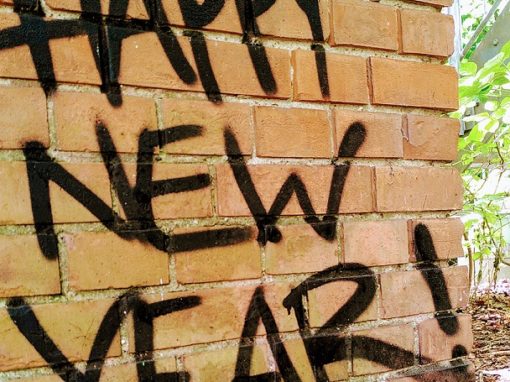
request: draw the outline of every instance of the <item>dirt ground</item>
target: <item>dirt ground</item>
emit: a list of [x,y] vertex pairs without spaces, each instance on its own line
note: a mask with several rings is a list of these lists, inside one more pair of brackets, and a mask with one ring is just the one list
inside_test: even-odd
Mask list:
[[469,311],[472,315],[473,319],[474,348],[472,361],[474,363],[477,375],[477,381],[482,382],[510,382],[510,280],[502,280],[495,289],[481,291],[472,296]]

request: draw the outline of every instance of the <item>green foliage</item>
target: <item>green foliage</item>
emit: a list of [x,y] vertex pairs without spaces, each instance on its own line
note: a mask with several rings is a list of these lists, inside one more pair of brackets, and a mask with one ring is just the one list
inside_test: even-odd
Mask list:
[[510,190],[502,190],[502,183],[508,178],[507,165],[510,161],[510,42],[506,42],[499,54],[487,62],[481,69],[475,63],[466,61],[461,64],[460,73],[461,77],[459,91],[461,108],[453,116],[464,120],[467,126],[473,126],[459,141],[459,159],[456,164],[462,173],[465,188],[464,201],[464,212],[467,218],[466,225],[465,245],[471,262],[479,261],[490,256],[494,258],[494,272],[491,279],[495,281],[501,265],[505,263],[504,254],[507,243],[504,234],[504,228],[509,224],[510,219],[503,214],[504,200],[510,196]]
[[[487,0],[483,1],[477,0],[461,0],[460,3],[461,11],[462,33],[462,46],[466,45],[469,40],[479,26],[485,15],[488,11],[490,7],[494,4],[495,0]],[[466,57],[469,58],[478,44],[485,36],[490,29],[490,22],[480,34],[477,40],[469,52],[467,52]],[[495,15],[498,15],[499,11],[496,11]]]

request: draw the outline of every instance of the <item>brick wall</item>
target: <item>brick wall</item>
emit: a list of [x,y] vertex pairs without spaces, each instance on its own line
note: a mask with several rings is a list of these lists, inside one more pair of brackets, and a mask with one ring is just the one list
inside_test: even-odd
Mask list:
[[439,12],[450,0],[385,1],[343,0],[202,0],[0,0],[0,380],[32,381],[379,381],[471,381],[472,374],[467,355],[472,345],[470,317],[462,312],[468,301],[467,270],[455,264],[461,255],[462,223],[451,214],[462,207],[462,184],[458,173],[447,164],[456,157],[457,123],[444,115],[457,107],[456,70],[442,65],[453,50],[453,20]]

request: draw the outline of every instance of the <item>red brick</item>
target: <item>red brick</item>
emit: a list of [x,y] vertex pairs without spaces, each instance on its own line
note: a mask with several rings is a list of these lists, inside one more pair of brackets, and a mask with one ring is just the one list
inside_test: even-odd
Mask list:
[[[418,326],[421,362],[426,363],[456,358],[471,352],[473,347],[473,336],[471,328],[472,324],[470,315],[462,315],[456,316],[458,323],[458,331],[453,334],[448,334],[443,331],[440,326],[440,322],[449,327],[451,326],[452,318],[446,317],[434,318],[423,321]],[[465,353],[459,350],[461,345]]]
[[329,241],[322,239],[313,229],[309,224],[300,224],[299,225],[283,226],[277,226],[282,235],[282,239],[276,243],[268,242],[265,247],[266,265],[266,271],[270,274],[286,274],[297,273],[318,272],[328,267],[338,265],[338,245],[337,240]]
[[460,128],[458,120],[453,119],[414,115],[407,115],[404,133],[403,148],[404,146],[404,159],[442,160],[451,161],[457,159],[457,146]]
[[459,363],[455,362],[455,366],[447,366],[442,369],[437,369],[434,371],[426,371],[422,374],[416,374],[410,377],[406,377],[393,379],[390,379],[391,382],[414,382],[417,380],[425,382],[435,382],[439,381],[444,382],[475,382],[476,378],[475,371],[472,363],[463,361],[465,362]]
[[[184,284],[193,283],[249,279],[260,278],[261,274],[261,267],[260,250],[259,245],[256,239],[256,230],[252,227],[245,227],[249,232],[248,240],[238,243],[183,252],[178,252],[176,255],[175,265],[177,274],[177,281]],[[241,227],[230,227],[217,225],[212,228],[203,227],[197,228],[179,228],[174,230],[172,234],[184,234],[207,230],[211,232],[224,229],[241,229]],[[221,234],[216,234],[217,242],[221,242]]]
[[[70,195],[54,182],[50,182],[50,197],[54,222],[57,223],[70,223],[95,222],[99,219],[91,213],[88,209]],[[110,183],[105,165],[102,163],[60,163],[63,167],[81,182],[86,187],[93,192],[109,206],[112,206],[110,187]]]
[[0,224],[29,224],[33,223],[30,194],[29,190],[26,166],[25,162],[0,162],[0,179],[2,179],[2,186],[0,189],[0,210],[3,212],[0,215]]
[[[308,304],[310,324],[313,327],[321,327],[327,323],[349,300],[355,293],[360,284],[363,291],[364,286],[370,283],[368,276],[354,276],[350,277],[342,277],[337,280],[333,280],[317,288],[308,290]],[[377,307],[377,296],[372,299],[357,318],[349,317],[353,322],[359,322],[376,320],[378,316]]]
[[452,5],[453,4],[453,0],[407,0],[410,2],[424,4],[434,6],[443,7],[447,7]]
[[[173,312],[169,314],[160,316],[154,320],[154,349],[174,348],[194,344],[199,344],[231,339],[236,339],[241,337],[245,319],[252,296],[255,291],[255,287],[235,287],[233,288],[218,288],[185,293],[178,293],[147,295],[143,296],[144,300],[150,303],[189,296],[198,296],[201,300],[200,305],[192,308]],[[289,284],[264,285],[265,293],[265,298],[274,316],[280,332],[296,331],[298,327],[294,314],[289,314],[282,304],[283,299],[295,285]],[[134,344],[133,326],[132,317],[128,317],[129,327],[130,344]],[[257,337],[265,334],[264,326],[260,323],[256,333]]]
[[269,107],[255,107],[255,120],[256,144],[257,156],[268,157],[331,157],[331,129],[328,116],[327,111],[323,110],[305,109],[299,109],[295,108],[289,109]]
[[411,261],[416,261],[416,256],[415,237],[414,233],[415,227],[419,224],[425,225],[430,232],[436,253],[438,259],[453,259],[464,256],[462,241],[464,230],[464,225],[460,219],[426,219],[424,220],[417,220],[409,222],[410,231],[409,235],[411,239],[410,244],[410,253]]
[[377,198],[377,211],[381,212],[398,211],[457,210],[462,208],[462,202],[463,188],[461,179],[457,170],[452,168],[403,168],[377,167],[375,171]]
[[46,147],[49,145],[48,123],[47,119],[46,102],[46,98],[42,88],[0,87],[0,126],[2,126],[2,134],[0,137],[0,149],[17,149],[22,148],[25,143],[31,141],[38,141]]
[[370,60],[371,71],[372,103],[379,105],[393,105],[419,107],[449,110],[456,110],[458,106],[457,74],[454,68],[437,64],[421,63],[373,57]]
[[[49,0],[45,3],[52,9],[76,12],[81,12],[85,11],[92,12],[88,9],[83,9],[80,0]],[[127,18],[148,19],[149,16],[142,0],[129,0],[127,7]],[[119,17],[123,15],[118,12],[110,13],[110,2],[116,0],[100,0],[100,13],[104,15],[115,16]]]
[[[265,12],[256,18],[256,23],[261,34],[279,37],[298,39],[305,39],[309,40],[313,38],[311,28],[306,14],[299,5],[299,3],[293,0],[281,0],[276,2]],[[327,40],[329,34],[328,3],[326,0],[318,0],[316,3],[319,9],[322,28],[324,38]]]
[[[393,367],[389,367],[377,362],[368,360],[371,358],[378,358],[378,356],[384,356],[384,351],[381,347],[377,341],[382,341],[387,344],[398,347],[413,355],[414,343],[414,331],[413,326],[409,325],[387,326],[353,332],[352,340],[353,344],[353,374],[356,375],[372,374],[412,366],[414,362],[413,357],[407,358],[395,359]],[[370,343],[365,339],[359,337],[366,337],[377,340],[376,342]]]
[[[49,44],[54,69],[55,77],[58,82],[67,82],[100,85],[101,81],[100,75],[97,69],[88,36],[84,34],[68,38],[50,39]],[[38,77],[28,45],[23,45],[0,51],[0,77],[31,79],[37,79]],[[0,30],[18,26],[20,25],[20,20],[18,15],[11,13],[0,13]],[[25,29],[20,31],[21,38],[27,38],[27,32]],[[87,27],[94,28],[93,24],[86,24]]]
[[39,248],[37,236],[33,235],[23,235],[21,236],[0,236],[0,247],[2,251],[0,258],[0,283],[1,287],[0,292],[0,297],[26,296],[56,294],[60,293],[60,277],[58,260],[49,260],[45,258]]
[[[184,366],[186,370],[190,375],[190,381],[195,382],[224,381],[230,381],[235,379],[237,355],[241,351],[238,347],[232,348],[230,347],[222,349],[191,354],[184,357]],[[253,351],[250,355],[250,360],[245,362],[250,362],[249,375],[253,376],[271,371],[269,359],[270,350],[267,344],[253,345]]]
[[[84,302],[35,305],[31,307],[41,325],[55,344],[71,362],[87,360],[102,319],[114,300]],[[0,313],[0,334],[2,341],[0,348],[0,370],[14,370],[42,366],[48,364],[20,332],[9,316],[5,308]],[[120,338],[117,332],[107,355],[107,357],[120,356]]]
[[[235,0],[225,0],[223,5],[220,11],[214,19],[208,24],[202,27],[203,29],[210,30],[228,32],[240,34],[243,32]],[[164,12],[168,20],[169,24],[179,26],[186,26],[179,3],[180,2],[173,0],[161,0],[162,8],[160,9]]]
[[202,127],[202,132],[200,136],[173,142],[165,146],[161,151],[171,154],[220,155],[225,155],[225,147],[224,130],[228,127],[238,140],[241,153],[248,155],[252,154],[253,138],[252,111],[250,106],[239,103],[230,103],[214,104],[208,101],[199,101],[175,99],[164,99],[161,106],[163,123],[165,128],[192,124]]
[[[259,82],[246,45],[212,40],[207,42],[210,63],[216,78],[221,93],[281,98],[288,98],[290,94],[290,53],[286,50],[271,48],[266,48],[267,57],[276,83],[276,90],[274,94],[268,95],[264,92]],[[122,52],[119,79],[120,84],[178,90],[204,91],[197,76],[197,81],[190,85],[185,84],[180,78],[171,65],[155,33],[149,32],[132,36],[124,40]],[[176,39],[181,46],[185,56],[193,68],[197,72],[188,37],[180,37]]]
[[90,290],[116,288],[126,288],[138,286],[160,285],[169,283],[168,255],[156,249],[149,244],[145,244],[135,240],[126,240],[119,237],[114,232],[83,232],[64,235],[64,241],[68,258],[69,274],[69,284],[72,289],[79,290]]
[[350,0],[334,0],[332,4],[332,25],[333,32],[331,36],[331,45],[342,45],[373,48],[396,51],[398,48],[398,27],[397,12],[394,7],[373,3],[362,3]]
[[358,263],[368,266],[399,264],[405,263],[409,261],[408,250],[408,245],[407,222],[403,220],[395,220],[393,221],[371,221],[349,222],[343,223],[343,234],[342,247],[343,261],[346,263]]
[[[270,165],[252,165],[248,168],[260,198],[267,211],[270,207],[284,182],[292,173],[296,173],[306,185],[309,196],[317,214],[322,214],[326,213],[330,184],[333,170],[333,166],[316,166],[312,167],[304,166]],[[340,206],[340,213],[368,212],[372,211],[372,186],[371,182],[372,168],[367,166],[351,166],[345,184]],[[221,216],[246,216],[250,215],[249,209],[240,191],[229,165],[220,164],[216,167],[217,177],[218,211]],[[302,215],[303,212],[299,205],[296,197],[292,196],[289,203],[283,211],[282,215]]]
[[[405,316],[431,312],[435,312],[431,291],[425,279],[420,271],[409,271],[407,272],[398,272],[384,273],[380,275],[382,304],[381,309],[381,314],[383,318],[387,318]],[[442,271],[446,282],[449,298],[453,309],[461,308],[466,306],[468,302],[469,287],[467,267],[451,267],[453,268],[435,269],[427,270],[428,274],[437,279]],[[437,289],[437,285],[431,286],[436,289],[436,293],[439,293],[443,302],[446,297],[443,292]]]
[[[367,80],[366,58],[327,53],[326,58],[330,95],[328,99],[332,102],[341,103],[366,104],[369,100]],[[294,99],[302,101],[323,101],[324,98],[321,93],[319,82],[318,71],[315,59],[315,51],[296,50],[292,52],[292,60],[294,71]]]
[[335,126],[336,130],[335,147],[335,153],[338,153],[338,149],[349,127],[356,122],[362,123],[366,131],[366,136],[364,142],[357,152],[356,157],[393,158],[400,158],[403,156],[402,139],[402,117],[397,114],[360,112],[342,109],[335,109]]
[[[191,217],[207,217],[212,215],[211,194],[211,188],[209,186],[201,189],[168,194],[159,196],[152,199],[152,207],[155,219],[169,219]],[[180,178],[209,173],[207,165],[197,164],[181,164],[155,163],[153,168],[152,181],[172,179]],[[124,168],[131,186],[133,187],[136,183],[136,165],[130,164],[125,164]]]
[[453,16],[432,12],[409,10],[400,10],[401,28],[402,32],[401,52],[411,54],[422,54],[441,57],[447,57],[454,53],[454,41],[455,33]]
[[153,100],[137,97],[125,96],[121,107],[113,107],[108,101],[105,95],[96,93],[83,93],[57,92],[53,99],[56,124],[57,144],[58,148],[65,151],[88,151],[97,152],[101,151],[98,142],[96,131],[96,122],[101,121],[108,130],[118,152],[134,153],[138,151],[138,138],[144,129],[157,130],[156,110]]

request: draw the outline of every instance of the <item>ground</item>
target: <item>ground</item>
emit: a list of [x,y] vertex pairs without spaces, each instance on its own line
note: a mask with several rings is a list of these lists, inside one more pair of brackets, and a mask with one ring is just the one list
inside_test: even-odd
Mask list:
[[474,340],[473,361],[477,374],[477,381],[484,382],[510,382],[510,280],[504,280],[496,286],[498,287],[478,292],[471,298],[471,302],[469,310],[473,318],[473,328]]

